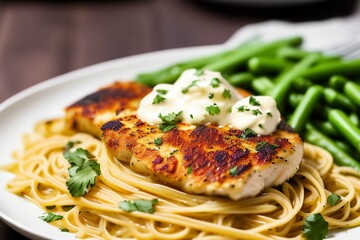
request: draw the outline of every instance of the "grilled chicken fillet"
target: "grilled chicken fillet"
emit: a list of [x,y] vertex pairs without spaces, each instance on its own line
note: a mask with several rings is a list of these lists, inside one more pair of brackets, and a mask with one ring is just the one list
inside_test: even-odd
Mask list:
[[106,123],[101,127],[103,140],[110,154],[121,161],[127,162],[134,171],[149,176],[155,180],[179,188],[188,193],[227,196],[235,200],[256,195],[269,186],[279,185],[294,175],[298,169],[303,156],[303,146],[300,137],[295,133],[283,122],[279,124],[277,129],[273,134],[264,136],[252,135],[247,132],[232,128],[228,126],[221,127],[211,124],[195,126],[182,123],[177,124],[177,127],[167,132],[162,132],[157,125],[151,125],[138,119],[135,111],[125,113],[120,117]]
[[75,130],[89,133],[97,137],[101,137],[107,147],[109,154],[123,162],[127,162],[134,171],[149,176],[155,180],[175,187],[189,193],[226,196],[235,200],[256,195],[267,187],[281,184],[295,174],[302,159],[303,147],[300,137],[282,121],[272,135],[260,136],[226,126],[222,127],[212,124],[194,126],[182,123],[177,124],[177,127],[167,132],[162,132],[157,125],[150,125],[137,118],[136,111],[140,101],[151,89],[138,83],[132,82],[118,82],[100,89],[66,108],[66,118],[70,127]]
[[117,114],[125,109],[137,109],[140,101],[143,97],[151,91],[151,88],[135,82],[116,82],[108,86],[104,87],[69,106],[65,109],[67,126],[74,130],[89,133],[97,137],[101,136],[100,128],[102,124],[114,118]]

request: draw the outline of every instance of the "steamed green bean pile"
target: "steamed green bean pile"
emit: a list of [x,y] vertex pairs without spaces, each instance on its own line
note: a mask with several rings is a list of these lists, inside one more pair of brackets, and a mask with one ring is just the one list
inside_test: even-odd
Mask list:
[[152,86],[162,83],[173,83],[184,70],[191,68],[219,71],[233,86],[243,88],[255,95],[269,95],[274,98],[283,117],[305,141],[328,150],[332,155],[336,164],[346,166],[350,166],[360,171],[360,58],[347,60],[340,56],[330,56],[325,53],[306,51],[301,48],[302,37],[293,37],[270,42],[247,42],[233,49],[220,52],[212,55],[193,59],[169,66],[153,72],[142,73],[137,76],[137,81]]

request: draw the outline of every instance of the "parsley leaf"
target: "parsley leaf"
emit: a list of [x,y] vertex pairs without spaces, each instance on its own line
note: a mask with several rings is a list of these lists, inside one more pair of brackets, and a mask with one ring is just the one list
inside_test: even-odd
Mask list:
[[66,158],[72,167],[75,166],[81,167],[86,159],[93,158],[95,157],[92,154],[86,150],[82,148],[78,148],[74,151],[70,151],[70,149],[66,151],[63,153],[65,160]]
[[261,142],[260,142],[256,144],[256,148],[255,148],[257,152],[271,152],[275,151],[278,147],[278,146],[270,144],[270,143],[263,141]]
[[222,94],[223,98],[226,99],[231,99],[231,94],[230,90],[226,89],[225,88]]
[[327,199],[327,203],[331,206],[337,205],[341,200],[341,197],[340,196],[335,194],[330,194],[332,195],[329,195]]
[[254,109],[253,111],[252,109],[252,114],[255,116],[262,115],[262,112],[258,109]]
[[71,173],[70,178],[66,183],[67,187],[69,191],[73,197],[77,197],[82,196],[89,192],[91,188],[95,185],[96,177],[101,174],[100,170],[100,166],[96,161],[92,160],[88,160],[84,162],[84,163],[81,167],[77,167],[75,171],[73,171],[72,172],[70,167],[69,171],[69,175],[71,171],[72,175]]
[[211,115],[213,116],[219,114],[220,112],[220,108],[214,103],[213,105],[207,106],[205,110]]
[[67,159],[70,164],[68,170],[70,178],[66,181],[66,185],[70,193],[73,197],[77,197],[85,195],[95,185],[96,177],[101,174],[100,165],[94,160],[94,156],[86,150],[78,147],[75,151],[70,151],[71,149],[64,151],[63,155],[65,159]]
[[257,133],[251,129],[250,128],[246,128],[242,133],[240,137],[244,139],[245,139],[257,136]]
[[208,96],[209,99],[213,99],[214,97],[214,93],[209,93]]
[[45,214],[39,217],[42,220],[49,223],[50,222],[51,222],[63,219],[63,216],[62,215],[58,215],[51,212],[47,213],[45,213]]
[[213,88],[215,88],[219,86],[220,82],[221,81],[217,78],[212,78],[210,84]]
[[196,70],[195,74],[196,76],[200,76],[203,75],[204,71],[200,69],[198,70]]
[[162,144],[162,139],[160,136],[158,139],[157,137],[154,141],[154,144],[157,146],[161,146]]
[[235,177],[237,174],[237,166],[233,167],[229,170],[230,175],[233,177]]
[[72,141],[68,141],[65,147],[64,151],[67,151],[74,147],[75,145],[81,143],[80,141],[74,141],[76,142]]
[[182,111],[181,111],[177,113],[172,112],[164,116],[160,113],[158,117],[164,122],[158,126],[162,132],[166,132],[171,130],[176,127],[176,124],[181,121],[177,118],[182,114]]
[[158,117],[165,123],[174,124],[178,123],[180,121],[177,119],[182,113],[182,111],[181,111],[177,113],[175,113],[173,112],[168,114],[164,116],[160,113]]
[[61,232],[69,232],[69,229],[67,228],[59,228]]
[[250,108],[249,108],[244,105],[243,105],[241,107],[240,105],[237,109],[239,113],[240,112],[250,111]]
[[127,212],[138,211],[148,213],[154,213],[155,209],[154,208],[155,204],[159,203],[158,202],[158,199],[146,200],[148,199],[138,199],[134,200],[125,200],[120,203],[119,208]]
[[187,174],[191,174],[192,172],[192,167],[190,165],[187,169]]
[[269,117],[273,117],[272,113],[271,112],[267,112],[267,116]]
[[158,92],[158,93],[163,95],[167,94],[168,90],[163,89],[159,89],[155,91]]
[[316,213],[316,214],[309,215],[305,220],[303,228],[303,234],[306,240],[323,240],[326,236],[328,232],[328,224],[324,219],[320,213]]
[[193,80],[188,86],[182,89],[182,93],[184,94],[189,92],[189,89],[196,86],[197,87],[198,87],[197,83],[201,81],[199,80]]
[[165,132],[167,132],[175,128],[176,128],[176,124],[173,124],[163,123],[159,125],[159,127],[160,131]]
[[249,100],[249,104],[253,106],[261,106],[260,102],[258,100],[257,101],[255,97],[251,96],[250,96]]
[[153,104],[158,104],[165,101],[166,99],[166,98],[158,94],[157,94],[153,100],[152,104],[155,105]]

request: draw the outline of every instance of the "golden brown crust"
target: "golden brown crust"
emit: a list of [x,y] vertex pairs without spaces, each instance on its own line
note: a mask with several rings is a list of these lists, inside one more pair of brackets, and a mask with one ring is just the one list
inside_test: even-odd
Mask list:
[[[115,156],[125,150],[130,152],[134,158],[142,162],[150,174],[168,182],[181,182],[190,176],[195,182],[217,182],[222,183],[239,179],[246,180],[248,173],[255,168],[260,170],[268,165],[284,160],[294,149],[294,145],[302,141],[296,133],[278,129],[274,134],[263,136],[243,137],[244,132],[227,126],[221,127],[213,124],[201,125],[196,127],[181,123],[175,128],[167,132],[162,132],[157,125],[150,125],[138,119],[134,113],[111,121],[102,126],[102,137],[110,153]],[[158,147],[153,141],[158,138],[162,138],[162,144]]]
[[70,128],[74,130],[87,132],[94,135],[99,136],[100,132],[99,128],[104,123],[112,118],[125,109],[137,109],[138,106],[141,99],[151,91],[151,88],[136,82],[116,82],[108,86],[104,87],[72,104],[65,109],[67,122]]

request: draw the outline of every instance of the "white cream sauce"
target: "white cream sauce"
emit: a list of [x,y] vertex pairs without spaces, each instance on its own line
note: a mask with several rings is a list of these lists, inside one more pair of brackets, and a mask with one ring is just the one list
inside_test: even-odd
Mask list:
[[177,81],[173,84],[160,84],[154,87],[152,92],[143,98],[137,112],[138,117],[149,124],[160,124],[164,121],[158,116],[165,116],[169,114],[178,114],[177,120],[183,122],[193,125],[212,123],[216,123],[220,125],[231,125],[236,128],[243,130],[250,128],[258,134],[263,135],[269,134],[275,131],[277,125],[280,121],[280,114],[272,97],[266,96],[252,96],[244,98],[241,94],[224,79],[220,73],[207,70],[202,71],[198,71],[194,69],[190,69],[183,72]]

